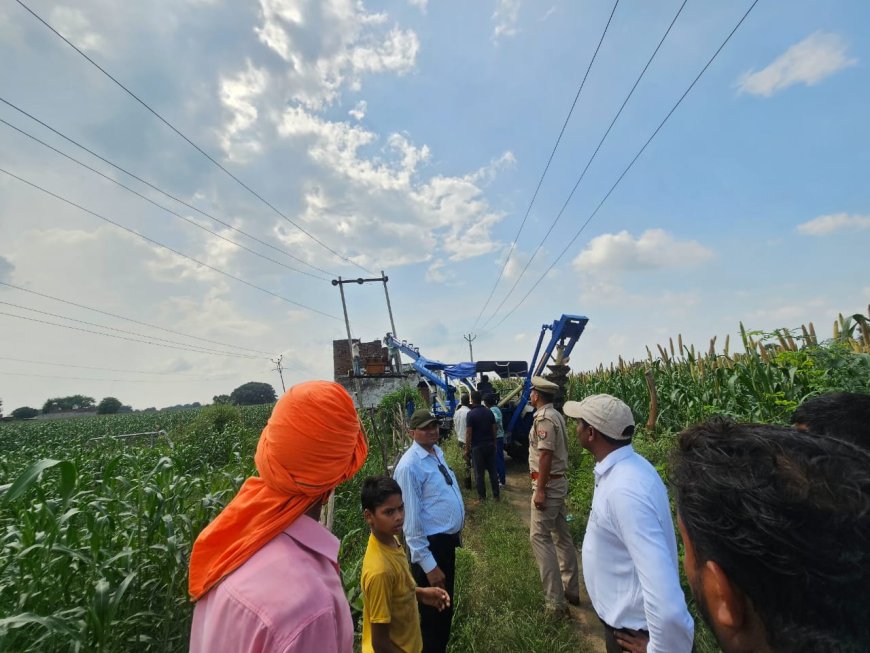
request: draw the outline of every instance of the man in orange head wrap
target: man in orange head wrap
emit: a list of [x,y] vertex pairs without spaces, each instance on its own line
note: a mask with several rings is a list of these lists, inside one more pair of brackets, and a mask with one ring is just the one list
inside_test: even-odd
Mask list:
[[344,653],[352,651],[353,627],[349,607],[344,595],[337,563],[339,541],[318,523],[321,505],[332,489],[355,474],[365,461],[368,446],[351,397],[339,384],[313,380],[293,386],[276,405],[258,443],[255,460],[259,476],[248,478],[228,506],[204,529],[195,542],[190,560],[189,591],[196,604],[190,642],[191,653],[259,653],[269,651],[284,653]]

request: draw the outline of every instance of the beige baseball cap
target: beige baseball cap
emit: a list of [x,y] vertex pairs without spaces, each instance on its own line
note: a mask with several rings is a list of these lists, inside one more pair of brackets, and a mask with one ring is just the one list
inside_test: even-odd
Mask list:
[[581,401],[569,401],[564,404],[563,413],[568,416],[577,419],[582,419],[601,433],[616,440],[629,440],[633,432],[633,428],[627,435],[623,435],[629,427],[635,427],[635,422],[631,410],[624,402],[617,398],[607,394],[589,395]]

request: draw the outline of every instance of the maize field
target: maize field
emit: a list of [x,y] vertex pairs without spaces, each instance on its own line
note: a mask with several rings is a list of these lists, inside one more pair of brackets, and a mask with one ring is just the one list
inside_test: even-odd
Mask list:
[[[259,434],[270,414],[271,405],[250,407],[212,406],[200,410],[0,423],[0,651],[185,651],[193,609],[187,597],[187,561],[195,536],[220,511],[254,469],[253,455]],[[657,420],[639,434],[638,449],[662,467],[675,431],[717,412],[743,419],[783,422],[803,398],[831,390],[870,392],[870,333],[866,316],[839,319],[832,340],[819,342],[811,325],[800,330],[765,334],[743,331],[743,352],[731,353],[727,342],[717,351],[715,340],[703,354],[677,340],[642,362],[620,364],[569,378],[569,399],[603,391],[619,396],[631,406],[640,425],[650,417],[650,377],[657,397]],[[341,563],[348,598],[359,615],[359,568],[367,537],[357,501],[360,482],[365,475],[383,472],[405,443],[401,422],[405,392],[389,396],[376,413],[362,415],[371,439],[369,459],[359,475],[336,491],[334,532],[342,539]],[[592,488],[588,457],[571,456],[577,465],[571,480],[575,535],[581,536]]]

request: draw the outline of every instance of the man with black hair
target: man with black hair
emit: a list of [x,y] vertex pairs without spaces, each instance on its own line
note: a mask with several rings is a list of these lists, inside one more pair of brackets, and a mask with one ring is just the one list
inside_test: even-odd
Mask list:
[[826,394],[811,398],[802,403],[792,414],[791,419],[794,428],[854,442],[860,446],[870,449],[870,395],[857,393],[839,392]]
[[688,428],[680,434],[669,477],[676,494],[679,527],[685,547],[684,568],[699,607],[724,652],[856,653],[870,650],[870,452],[850,442],[773,425],[739,424],[722,418]]
[[493,496],[496,501],[500,500],[500,488],[497,471],[496,460],[496,441],[497,429],[493,413],[486,406],[482,405],[482,397],[480,392],[472,391],[470,395],[472,407],[466,418],[466,434],[465,451],[466,459],[470,458],[474,467],[478,497],[478,503],[486,500],[486,487],[485,474],[489,474],[489,478]]
[[429,606],[420,606],[421,627],[424,653],[445,653],[450,635],[453,611],[456,548],[461,544],[460,534],[464,523],[464,504],[455,475],[447,465],[442,451],[437,444],[440,438],[438,420],[427,409],[414,411],[410,421],[410,434],[414,442],[403,455],[396,467],[394,477],[401,488],[405,506],[404,535],[410,555],[412,575],[419,587],[438,587],[446,590],[452,603],[443,612]]
[[608,653],[619,653],[625,650],[654,653],[688,653],[692,650],[694,627],[679,580],[676,538],[666,489],[655,468],[645,459],[635,452],[631,444],[635,426],[633,415],[625,403],[610,394],[589,395],[580,402],[567,401],[563,409],[566,415],[577,419],[577,433],[581,446],[592,453],[596,463],[594,468],[595,486],[590,514],[582,548],[583,575],[591,602],[605,629],[605,639]]
[[490,381],[488,375],[482,373],[481,379],[477,387],[477,391],[480,392],[482,397],[484,397],[488,394],[496,392]]
[[553,406],[553,400],[560,387],[540,375],[531,378],[530,404],[536,409],[532,428],[529,434],[529,465],[532,488],[530,523],[530,541],[538,566],[543,586],[546,608],[558,614],[567,614],[567,603],[579,605],[579,568],[575,548],[568,524],[566,503],[568,484],[566,475],[568,462],[567,431],[563,416]]

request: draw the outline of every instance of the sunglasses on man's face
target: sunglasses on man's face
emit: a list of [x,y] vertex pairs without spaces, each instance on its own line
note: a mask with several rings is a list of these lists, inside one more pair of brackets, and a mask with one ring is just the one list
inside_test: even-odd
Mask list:
[[439,463],[438,468],[444,477],[447,484],[453,486],[453,480],[448,470],[443,464]]

